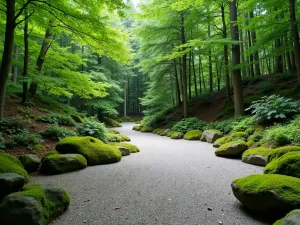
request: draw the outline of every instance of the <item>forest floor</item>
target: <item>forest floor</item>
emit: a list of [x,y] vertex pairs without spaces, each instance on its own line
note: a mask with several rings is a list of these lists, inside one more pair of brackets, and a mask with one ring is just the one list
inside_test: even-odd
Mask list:
[[214,150],[211,144],[196,141],[174,140],[149,133],[142,133],[131,130],[133,123],[125,123],[119,130],[132,139],[132,143],[136,145],[141,149],[141,153],[133,154],[129,157],[123,157],[120,163],[89,167],[80,171],[54,176],[39,176],[32,177],[32,183],[52,183],[62,185],[71,195],[71,204],[68,211],[54,222],[56,225],[82,224],[97,225],[101,224],[110,225],[158,224],[173,225],[211,225],[215,224],[242,225],[260,225],[271,224],[254,217],[244,210],[241,205],[232,194],[230,185],[233,179],[257,173],[262,173],[262,168],[243,163],[239,160],[215,157]]

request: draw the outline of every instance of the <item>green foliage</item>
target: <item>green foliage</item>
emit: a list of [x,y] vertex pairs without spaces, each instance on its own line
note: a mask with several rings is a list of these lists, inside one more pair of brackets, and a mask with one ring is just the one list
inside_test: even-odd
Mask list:
[[284,155],[290,152],[298,152],[300,151],[300,147],[294,146],[287,146],[278,148],[272,150],[268,156],[267,162],[269,163],[274,160],[279,158]]
[[47,129],[40,132],[40,133],[44,138],[48,138],[54,140],[59,140],[69,136],[76,136],[76,132],[72,131],[62,127],[60,127],[56,125],[50,125]]
[[173,126],[171,130],[173,131],[182,132],[180,133],[185,133],[191,130],[204,130],[207,125],[206,122],[199,120],[196,118],[186,118],[188,119],[184,119],[178,122],[174,125]]
[[111,127],[122,127],[122,125],[115,120],[110,118],[104,118],[103,121],[106,126]]
[[43,116],[38,117],[37,120],[37,121],[47,123],[53,124],[57,124],[67,126],[74,126],[76,125],[75,121],[71,118],[71,116],[64,114],[54,113],[50,113],[50,114]]
[[17,134],[9,136],[7,140],[6,139],[5,144],[7,148],[18,147],[20,146],[25,147],[29,149],[32,149],[34,145],[39,144],[42,142],[42,139],[40,135],[39,134],[35,134],[29,133],[28,129],[23,131]]
[[0,132],[0,149],[4,149],[5,147],[5,140],[2,135],[2,132]]
[[231,136],[231,140],[234,141],[238,140],[247,141],[248,135],[248,133],[244,132],[235,132],[230,135]]
[[247,117],[245,118],[235,125],[233,129],[233,132],[245,132],[249,134],[251,134],[255,132],[255,128],[256,122],[252,117]]
[[221,121],[217,121],[210,123],[207,125],[207,129],[214,129],[219,130],[224,133],[226,134],[230,133],[239,122],[245,118],[243,117],[238,117],[240,116],[236,117],[235,117]]
[[254,119],[259,122],[276,121],[280,121],[283,119],[289,118],[300,112],[299,110],[300,106],[299,102],[296,101],[292,99],[283,97],[278,95],[270,95],[272,96],[267,96],[261,98],[263,99],[256,101],[254,101],[251,106],[247,109],[245,110],[251,110]]
[[144,117],[142,121],[142,124],[149,127],[158,128],[161,122],[165,120],[165,117],[166,115],[174,110],[174,108],[168,108],[161,111],[157,112],[150,114]]
[[21,132],[25,129],[23,128],[27,126],[30,124],[30,120],[27,119],[20,116],[16,116],[6,119],[2,119],[0,122],[0,128],[1,130],[6,132],[9,134],[16,134]]
[[84,122],[78,126],[77,127],[76,131],[79,136],[89,136],[97,138],[105,142],[107,141],[107,135],[106,137],[107,130],[103,123],[99,123],[98,121],[91,119],[86,118],[82,121]]

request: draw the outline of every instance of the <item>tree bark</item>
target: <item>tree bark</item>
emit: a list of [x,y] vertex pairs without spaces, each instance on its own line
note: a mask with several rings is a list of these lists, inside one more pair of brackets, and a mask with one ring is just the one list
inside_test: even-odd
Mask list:
[[14,22],[15,16],[15,1],[11,0],[6,0],[6,21],[5,34],[4,49],[1,62],[0,73],[0,118],[1,120],[4,116],[4,112],[5,98],[7,81],[11,67],[12,56],[13,48],[14,37],[15,21]]
[[196,96],[198,96],[198,95],[197,80],[195,66],[194,52],[192,50],[192,63],[193,71],[194,83],[194,87]]
[[[18,68],[16,65],[12,65],[12,77],[11,81],[14,83],[16,83],[17,82]],[[18,59],[19,55],[19,50],[17,45],[15,44],[14,43],[13,50],[13,59]]]
[[[209,58],[208,62],[209,66],[209,80],[210,92],[213,92],[213,69],[212,65],[213,67],[212,62],[212,51],[210,47],[209,49],[209,53],[208,51]],[[210,23],[209,21],[208,28],[208,38],[210,38],[211,34],[211,28]]]
[[[240,48],[239,44],[232,44],[232,62],[233,70],[232,74],[233,78],[234,98],[235,111],[235,115],[242,115],[244,112],[243,91],[242,89],[241,70],[241,69],[236,67],[240,65]],[[239,41],[239,29],[237,23],[237,9],[236,0],[234,0],[229,2],[230,10],[231,33],[231,34],[233,42],[234,41]]]
[[[24,57],[23,74],[23,79],[26,79],[28,75],[29,56],[28,36],[28,18],[24,23]],[[27,81],[23,81],[23,90],[22,103],[25,103],[27,100],[28,102],[28,83]],[[24,13],[25,19],[28,15],[28,10],[26,9],[25,8]]]
[[[261,76],[261,71],[259,61],[259,52],[257,51],[255,51],[253,55],[255,67],[255,76]],[[256,47],[255,46],[257,39],[256,31],[254,30],[251,31],[252,46]],[[253,19],[254,17],[254,12],[252,11],[249,13],[250,19]]]
[[191,67],[191,57],[192,53],[190,51],[188,62],[188,69],[189,67],[188,71],[189,71],[188,77],[189,75],[188,80],[188,86],[189,100],[191,100],[192,96],[192,90],[190,89],[192,89],[191,85],[192,87],[191,78],[192,74]]
[[[278,52],[276,57],[275,60],[275,68],[274,72],[275,74],[279,74],[284,72],[283,63],[283,56],[282,54]],[[281,41],[280,37],[275,40],[275,51],[280,51],[281,45]],[[279,16],[277,15],[275,19],[275,20],[279,20]],[[276,6],[275,9],[276,12],[278,10]]]
[[180,105],[181,101],[180,92],[180,88],[178,76],[177,66],[177,62],[175,58],[174,60],[174,70],[176,85],[176,105]]
[[127,87],[126,83],[125,82],[124,89],[124,117],[128,116],[127,115],[127,89],[126,91]]

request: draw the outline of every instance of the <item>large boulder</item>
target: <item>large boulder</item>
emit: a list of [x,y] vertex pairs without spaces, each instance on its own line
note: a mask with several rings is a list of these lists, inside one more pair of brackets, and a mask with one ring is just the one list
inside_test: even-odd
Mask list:
[[49,155],[44,158],[40,169],[40,172],[44,174],[51,174],[51,175],[55,174],[59,174],[77,170],[83,169],[87,167],[87,161],[82,155],[78,154],[51,154],[53,155]]
[[275,215],[279,218],[294,209],[300,208],[300,179],[292,177],[282,175],[272,174],[266,174],[262,175],[251,175],[247,177],[234,180],[231,185],[235,197],[247,208],[255,212],[260,213],[266,215]]
[[12,173],[2,173],[4,174],[0,174],[0,199],[7,195],[11,194],[9,193],[17,192],[22,189],[25,183],[25,178],[22,176],[18,174]]
[[256,148],[245,151],[242,156],[242,160],[245,164],[246,163],[259,166],[266,166],[267,162],[267,158],[271,150],[266,148],[260,147],[261,148]]
[[205,142],[212,143],[213,143],[218,139],[222,137],[223,137],[223,136],[222,132],[221,132],[217,130],[208,130],[204,131],[202,135],[200,140]]
[[18,174],[24,177],[26,184],[29,180],[29,177],[27,172],[23,167],[21,163],[18,158],[14,156],[7,153],[2,153],[1,151],[0,156],[0,174],[5,173],[13,173]]
[[222,137],[218,139],[213,143],[213,147],[216,147],[217,148],[224,144],[229,142],[233,140],[232,139],[231,136],[226,136]]
[[180,132],[173,132],[171,136],[170,135],[171,139],[182,139],[184,136],[184,134]]
[[224,144],[218,148],[215,152],[215,153],[217,156],[234,157],[240,156],[244,152],[248,149],[248,145],[243,141],[231,141],[233,142],[229,142],[225,144]]
[[279,158],[273,160],[265,167],[264,172],[266,174],[279,174],[296,177],[300,178],[300,152],[290,152],[285,154]]
[[113,143],[113,142],[108,144],[119,147],[123,147],[129,149],[130,153],[135,153],[140,152],[140,149],[136,146],[132,144],[128,143],[121,142],[119,143]]
[[100,140],[89,136],[85,137],[80,137],[74,136],[72,137],[68,137],[60,141],[56,146],[56,150],[62,154],[80,154],[86,158],[88,165],[94,165],[114,163],[121,161],[122,154],[117,147],[111,145],[105,144]]
[[18,225],[22,224],[35,225],[45,225],[55,218],[63,213],[68,207],[70,202],[70,198],[67,192],[63,189],[59,187],[49,185],[45,186],[36,184],[26,186],[21,192],[13,193],[5,197],[0,204],[0,224],[11,225]]
[[41,161],[38,156],[37,156],[33,154],[26,154],[21,156],[20,155],[19,159],[22,164],[24,168],[27,172],[33,172],[37,171],[41,162]]
[[300,209],[296,209],[298,210],[294,210],[289,213],[282,219],[275,222],[274,225],[300,225]]
[[296,146],[284,146],[286,147],[282,147],[274,149],[272,151],[268,156],[267,162],[269,163],[270,162],[273,160],[278,158],[282,156],[287,153],[292,152],[298,151],[298,152],[300,151],[300,147]]
[[190,130],[192,131],[188,131],[184,136],[184,139],[187,140],[200,140],[201,136],[202,136],[203,132],[199,130]]

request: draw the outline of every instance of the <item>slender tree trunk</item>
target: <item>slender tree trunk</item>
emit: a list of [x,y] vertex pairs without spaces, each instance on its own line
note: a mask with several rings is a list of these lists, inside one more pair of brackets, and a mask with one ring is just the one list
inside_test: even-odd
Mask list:
[[[184,54],[182,57],[182,70],[183,94],[183,110],[184,118],[187,118],[188,116],[188,106],[187,89],[187,54]],[[185,21],[184,12],[181,12],[181,45],[186,44],[185,33]]]
[[290,73],[292,73],[292,64],[290,54],[290,46],[288,36],[286,33],[284,39],[286,48],[288,49],[285,54],[287,65],[289,74]]
[[[41,73],[45,58],[48,51],[51,46],[51,42],[54,38],[54,36],[52,32],[52,29],[53,21],[50,20],[49,22],[49,26],[46,31],[46,32],[41,48],[37,61],[36,66],[36,70]],[[36,93],[38,88],[38,84],[33,82],[34,83],[31,83],[29,90],[29,92],[33,97]]]
[[188,86],[189,84],[188,91],[189,95],[189,99],[190,101],[192,97],[192,93],[191,91],[192,87],[191,87],[192,85],[191,80],[192,82],[191,75],[192,77],[191,64],[191,55],[192,55],[190,51],[188,62],[188,67],[189,67],[188,71],[189,71],[188,77],[189,75],[188,82]]
[[[235,68],[240,65],[240,48],[239,44],[233,44],[232,47],[232,51],[233,81],[234,94],[235,114],[238,115],[242,115],[244,112],[243,91],[242,88],[241,72],[241,68]],[[229,2],[230,9],[230,13],[231,31],[232,40],[237,41],[239,41],[239,29],[237,23],[237,9],[236,0],[234,0]]]
[[204,73],[202,61],[202,59],[200,55],[199,58],[201,69],[202,80],[204,91],[206,91],[206,87]]
[[[255,66],[255,76],[261,76],[261,71],[259,61],[259,52],[256,50],[253,55]],[[256,32],[257,31],[253,30],[251,32],[252,45],[255,47],[257,40]],[[254,17],[254,12],[252,11],[249,13],[250,19],[253,19]]]
[[180,92],[180,88],[178,76],[177,66],[177,62],[175,58],[174,60],[174,70],[176,85],[176,105],[180,105],[181,101]]
[[[212,57],[212,51],[210,47],[209,49],[208,55],[209,59],[208,58],[209,63],[208,61],[209,67],[209,82],[210,92],[213,92],[213,72]],[[208,28],[208,38],[212,37],[211,36],[211,26],[209,21]]]
[[[26,81],[23,81],[23,90],[22,103],[25,103],[27,100],[28,102],[28,83],[25,79],[27,78],[28,74],[29,56],[28,38],[28,18],[24,23],[24,57],[23,74],[23,79]],[[27,17],[28,15],[28,11],[26,8],[24,11],[24,16]]]
[[[249,63],[250,75],[252,77],[254,77],[254,70],[253,66],[254,62],[254,57],[252,53],[249,56],[250,65]],[[251,50],[252,46],[251,35],[251,31],[249,30],[247,30],[248,45],[250,50]],[[246,18],[247,16],[247,20],[249,20],[249,16],[247,14]],[[247,21],[246,25],[249,25],[249,22]]]
[[[12,68],[12,79],[11,79],[13,83],[16,83],[17,81],[18,67],[15,65],[13,65]],[[16,59],[17,60],[19,56],[19,50],[17,45],[15,44],[14,43],[13,50],[13,59]]]
[[[241,60],[242,64],[246,64],[247,62],[245,58],[245,52],[246,44],[246,42],[244,47],[244,44],[243,31],[241,30],[239,31],[240,35],[240,39],[242,43],[241,46]],[[248,76],[248,72],[245,66],[243,66],[242,69],[242,75],[243,77],[247,77]],[[227,48],[228,50],[228,47]]]
[[298,86],[300,86],[300,50],[299,35],[298,26],[296,17],[295,0],[289,0],[290,18],[291,26],[291,31],[294,44],[294,49],[295,61],[296,65],[298,82]]
[[5,98],[7,81],[11,67],[12,55],[13,50],[14,34],[15,24],[14,20],[15,14],[15,1],[11,0],[6,0],[6,21],[5,34],[4,49],[1,62],[0,73],[0,119],[2,119],[4,115],[4,112]]
[[[275,51],[277,55],[275,59],[275,68],[274,72],[275,74],[279,74],[284,72],[283,63],[283,57],[282,53],[280,53],[281,44],[281,40],[280,37],[275,40]],[[280,19],[278,15],[277,15],[275,19],[276,20],[278,21]],[[275,7],[275,11],[279,10],[277,8],[277,7]]]
[[202,93],[202,88],[201,73],[201,55],[199,50],[199,63],[198,68],[199,72],[198,75],[199,82],[199,86],[200,96]]
[[126,83],[125,82],[124,89],[124,114],[123,114],[125,118],[127,115],[127,89],[126,91],[127,87]]
[[198,95],[197,80],[195,66],[195,62],[194,53],[192,50],[192,63],[193,71],[194,83],[194,87],[196,96],[198,96]]

